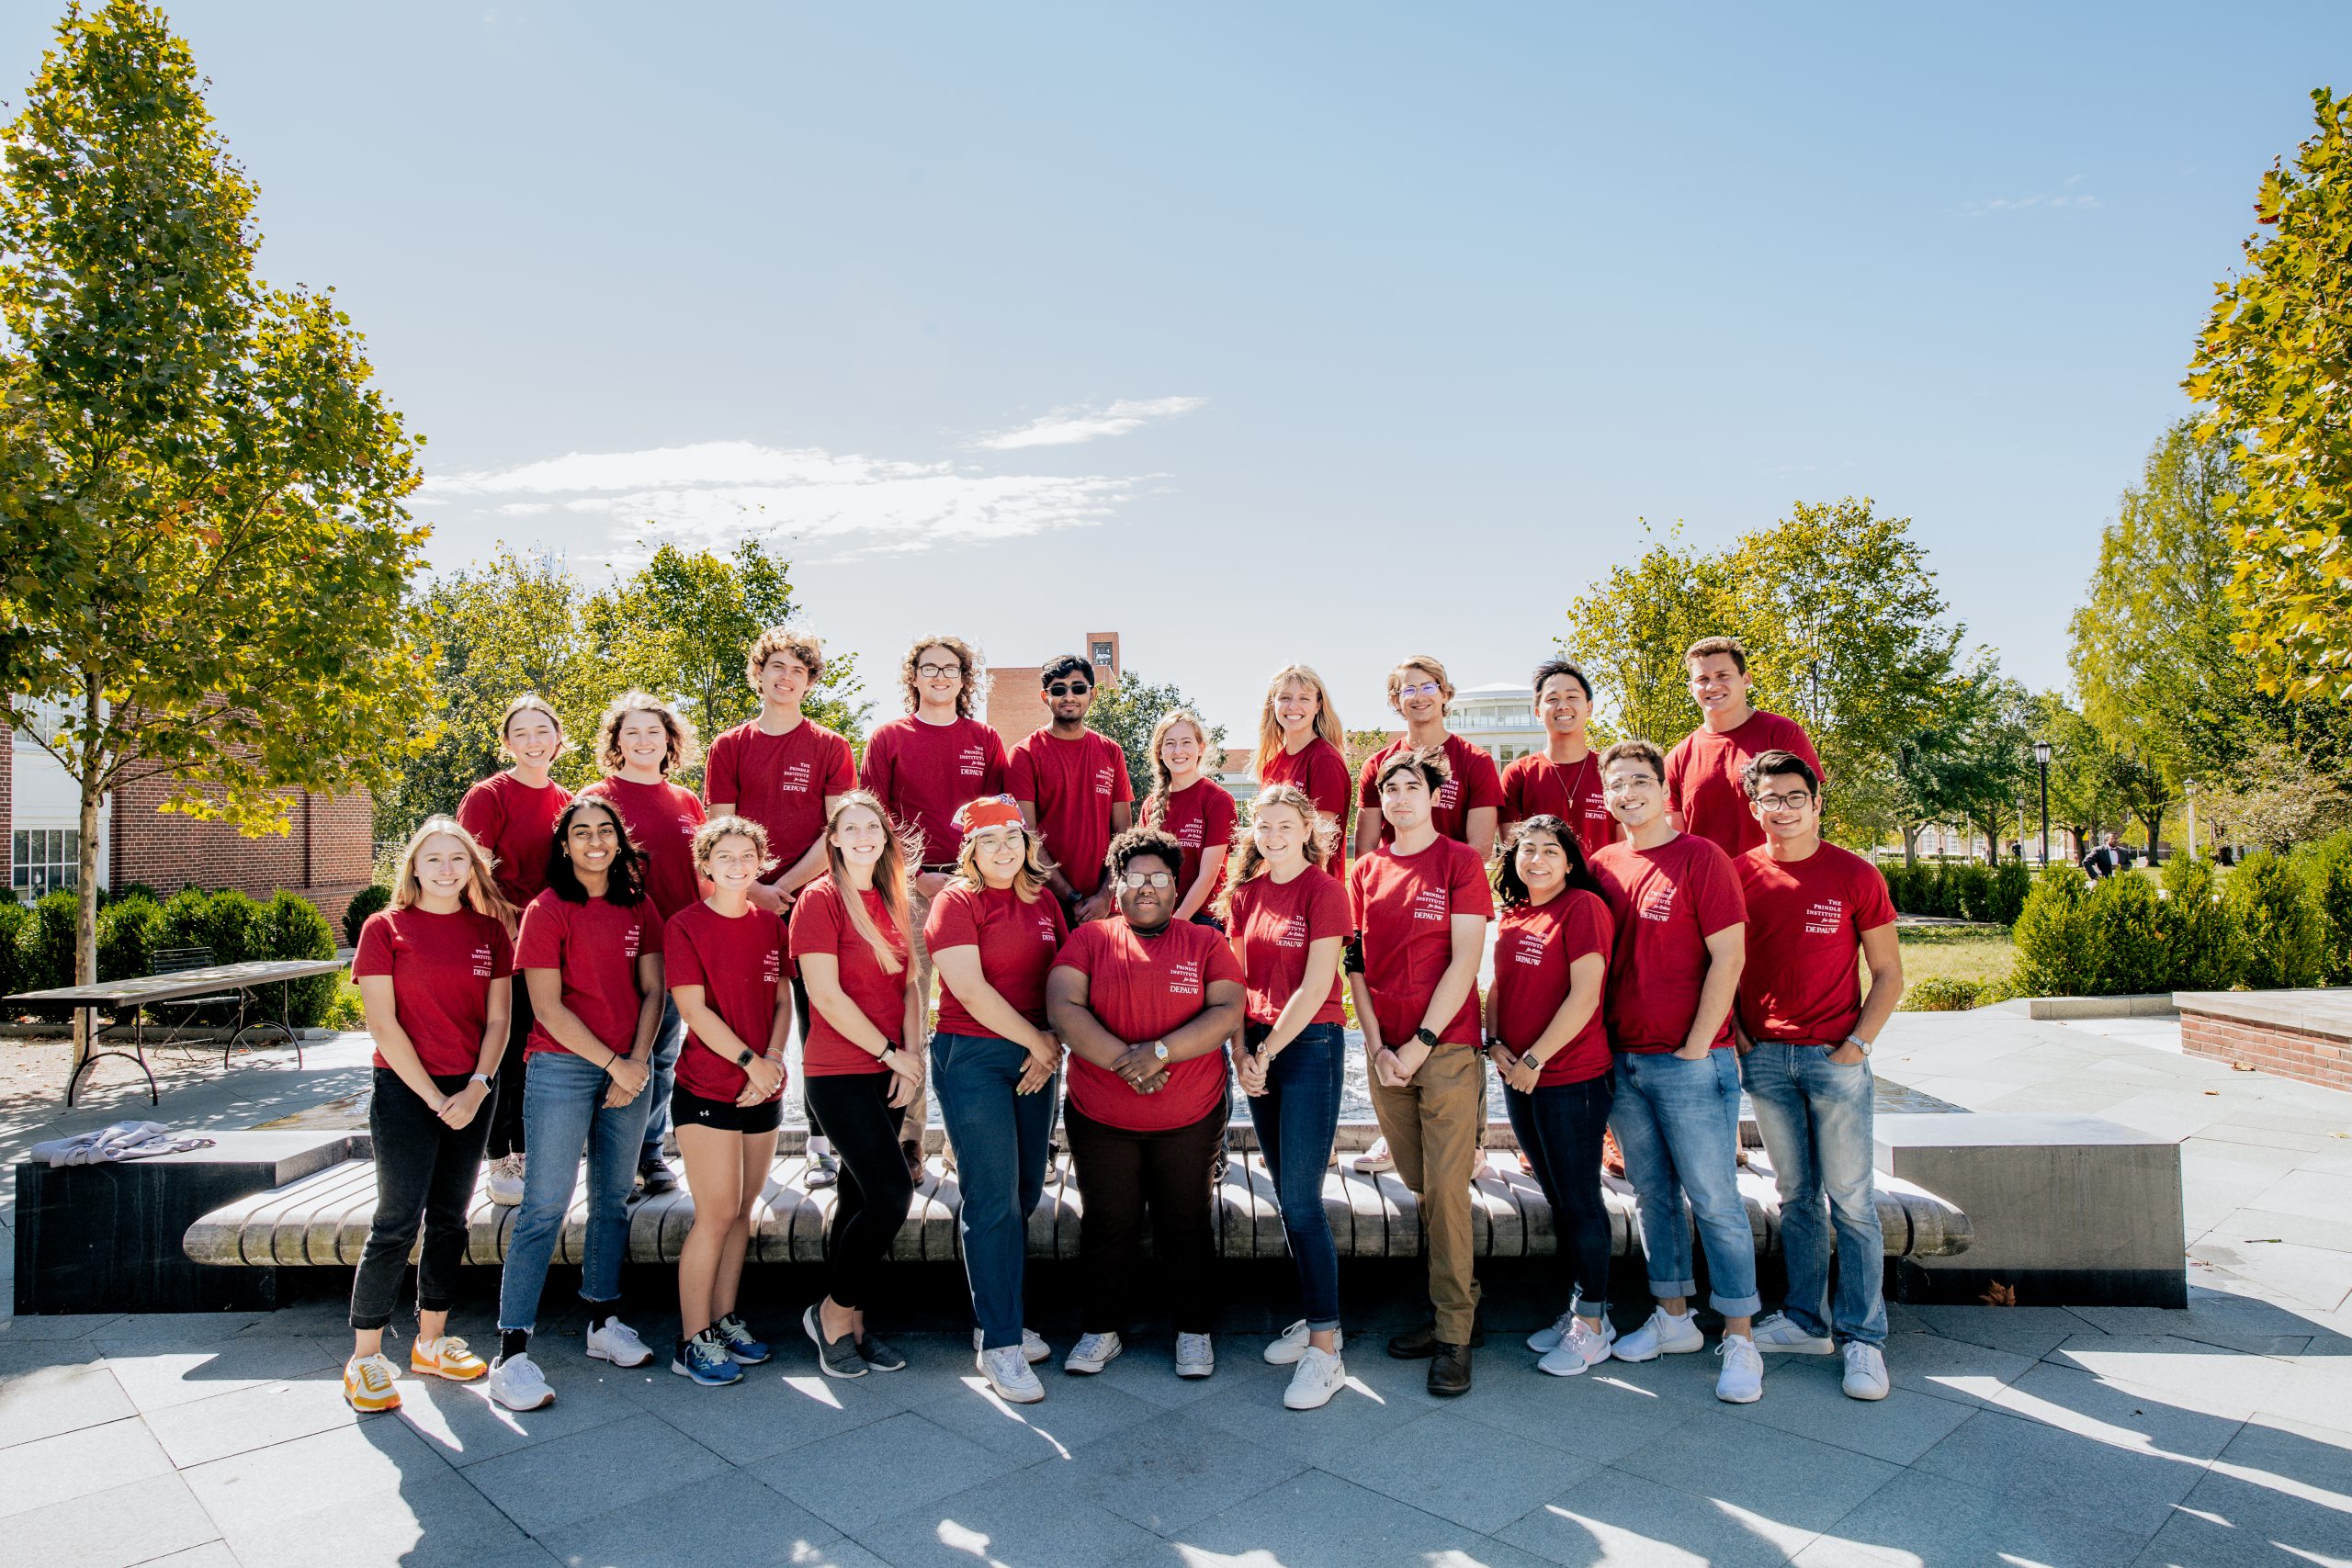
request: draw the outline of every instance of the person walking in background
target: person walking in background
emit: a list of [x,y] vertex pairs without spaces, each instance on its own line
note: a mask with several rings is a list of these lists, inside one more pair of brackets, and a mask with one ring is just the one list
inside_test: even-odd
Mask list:
[[[616,697],[599,721],[595,760],[604,775],[582,791],[583,796],[611,800],[619,812],[631,842],[646,856],[645,891],[665,923],[705,896],[695,845],[707,815],[697,795],[672,781],[674,774],[693,765],[699,756],[695,728],[670,705],[639,690]],[[662,1150],[672,1123],[670,1101],[686,1025],[673,998],[668,999],[655,1043],[647,1125],[639,1165],[639,1182],[649,1195],[670,1191],[678,1185]]]
[[1081,1337],[1063,1363],[1066,1374],[1092,1375],[1123,1351],[1127,1304],[1147,1210],[1176,1338],[1175,1372],[1181,1378],[1204,1378],[1214,1373],[1212,1282],[1216,1256],[1211,1173],[1228,1116],[1226,1042],[1242,1022],[1244,984],[1231,950],[1214,929],[1173,919],[1182,848],[1158,829],[1132,829],[1118,835],[1106,852],[1111,885],[1120,895],[1118,918],[1081,924],[1062,947],[1047,977],[1048,1018],[1072,1055],[1065,1126],[1080,1200]]
[[1455,692],[1442,663],[1428,655],[1415,655],[1394,667],[1386,677],[1389,705],[1406,723],[1406,735],[1368,758],[1360,773],[1354,852],[1359,859],[1396,832],[1382,810],[1378,779],[1389,760],[1408,751],[1441,750],[1446,776],[1429,815],[1437,834],[1468,845],[1482,865],[1493,849],[1503,796],[1500,777],[1488,752],[1446,729],[1447,709]]
[[1527,1340],[1547,1374],[1575,1376],[1609,1359],[1613,1331],[1606,1321],[1611,1235],[1600,1182],[1602,1141],[1612,1100],[1612,1060],[1601,1008],[1615,924],[1572,825],[1546,812],[1520,821],[1492,871],[1500,913],[1487,1012],[1488,1054],[1506,1087],[1507,1112],[1551,1209],[1567,1290],[1559,1319]]
[[1117,894],[1104,875],[1104,855],[1110,841],[1131,826],[1133,792],[1122,747],[1084,723],[1093,699],[1092,668],[1078,655],[1066,653],[1042,667],[1039,679],[1052,722],[1015,744],[1006,759],[1006,790],[1018,801],[1027,825],[1040,833],[1056,868],[1054,888],[1072,926],[1104,918],[1116,907]]
[[1184,858],[1179,879],[1180,896],[1174,919],[1217,925],[1220,921],[1218,896],[1225,879],[1225,863],[1233,833],[1236,812],[1233,795],[1207,773],[1209,731],[1195,713],[1178,708],[1163,716],[1155,726],[1148,744],[1157,783],[1142,806],[1141,825],[1158,828],[1174,837],[1183,848]]
[[[457,819],[492,857],[499,892],[513,910],[524,910],[546,886],[548,836],[572,793],[551,780],[551,770],[565,746],[560,717],[541,696],[526,693],[507,704],[500,723],[500,748],[512,765],[469,788],[458,807]],[[488,1196],[493,1203],[511,1206],[522,1201],[526,1145],[521,1070],[534,1019],[530,995],[519,971],[510,982],[510,1038],[503,1060],[516,1070],[492,1088],[486,1145]]]
[[1417,1195],[1426,1244],[1432,1322],[1390,1339],[1389,1354],[1405,1359],[1431,1358],[1428,1392],[1444,1397],[1466,1393],[1471,1385],[1471,1350],[1478,1342],[1470,1189],[1486,1111],[1476,976],[1493,901],[1482,863],[1469,846],[1438,832],[1433,807],[1448,783],[1441,748],[1395,751],[1370,777],[1390,839],[1369,849],[1350,870],[1351,911],[1360,955],[1350,975],[1355,1015],[1364,1035],[1374,1110],[1401,1179]]
[[2086,855],[2081,862],[2082,868],[2093,882],[2100,881],[2131,868],[2132,862],[2131,852],[2120,841],[2118,834],[2110,829],[2104,834],[2101,842]]
[[705,1387],[740,1382],[741,1366],[768,1360],[771,1348],[754,1335],[738,1310],[740,1281],[756,1206],[774,1162],[786,1078],[785,1050],[790,1021],[784,921],[752,902],[752,890],[772,868],[763,828],[739,816],[704,822],[692,840],[693,865],[711,889],[671,918],[664,930],[665,978],[673,1004],[685,1021],[688,1035],[677,1065],[672,1108],[695,1213],[677,1263],[681,1329],[671,1370]]
[[537,1409],[556,1397],[528,1349],[556,1242],[571,1202],[582,1150],[587,1157],[589,1194],[580,1292],[589,1310],[585,1353],[624,1369],[645,1365],[653,1354],[621,1316],[620,1283],[628,1230],[627,1208],[643,1136],[653,1045],[664,1008],[662,919],[643,891],[644,863],[610,801],[589,799],[570,803],[553,827],[545,888],[523,913],[515,964],[535,994],[535,1024],[515,1073],[541,1159],[530,1168],[503,1265],[499,1302],[499,1350],[487,1381],[491,1398],[512,1411]]
[[[1890,1389],[1883,1357],[1888,1321],[1883,1298],[1883,1243],[1873,1195],[1873,1078],[1868,1061],[1872,1042],[1892,1016],[1904,987],[1895,914],[1883,876],[1868,859],[1821,840],[1822,787],[1817,773],[1792,752],[1772,750],[1750,762],[1745,784],[1767,841],[1735,863],[1747,908],[1747,962],[1740,975],[1736,1012],[1741,1072],[1780,1189],[1787,1287],[1785,1309],[1756,1325],[1754,1341],[1763,1350],[1844,1356],[1844,1392],[1860,1400],[1883,1399]],[[1838,1280],[1834,1303],[1829,1292],[1833,1232]],[[1866,995],[1859,976],[1865,964],[1871,976]]]
[[790,953],[810,998],[813,1026],[802,1059],[806,1098],[815,1122],[837,1148],[843,1166],[826,1239],[826,1295],[806,1310],[802,1320],[826,1376],[846,1379],[904,1369],[905,1358],[866,1330],[866,1314],[880,1283],[880,1268],[909,1211],[915,1184],[898,1141],[901,1111],[920,1095],[925,1075],[924,997],[912,982],[908,857],[877,797],[857,790],[842,798],[824,833],[829,869],[796,902],[790,930]]
[[1667,796],[1666,825],[1707,840],[1734,858],[1763,843],[1764,835],[1748,807],[1744,782],[1747,764],[1768,750],[1784,750],[1804,758],[1818,775],[1824,771],[1808,736],[1798,722],[1752,706],[1745,650],[1736,637],[1717,636],[1695,641],[1684,655],[1690,692],[1702,715],[1702,727],[1676,744],[1667,757],[1663,777]]
[[1746,1404],[1760,1398],[1764,1369],[1750,1333],[1758,1306],[1753,1238],[1736,1182],[1740,1091],[1731,1014],[1745,956],[1745,910],[1732,863],[1713,841],[1677,829],[1667,820],[1663,760],[1653,743],[1631,739],[1608,747],[1600,759],[1610,806],[1629,836],[1594,853],[1590,863],[1614,919],[1613,949],[1604,1005],[1616,1066],[1610,1122],[1633,1183],[1655,1311],[1642,1326],[1614,1342],[1613,1358],[1633,1362],[1704,1348],[1687,1301],[1696,1289],[1691,1255],[1692,1213],[1708,1259],[1712,1306],[1725,1318],[1717,1397]]
[[1346,892],[1326,869],[1336,857],[1337,828],[1297,784],[1265,786],[1252,804],[1248,832],[1239,839],[1221,915],[1245,987],[1244,1048],[1235,1064],[1269,1174],[1273,1179],[1304,1312],[1263,1353],[1269,1364],[1295,1366],[1284,1399],[1285,1407],[1301,1411],[1327,1404],[1345,1382],[1336,1247],[1323,1202],[1324,1177],[1335,1139],[1345,1071],[1340,963],[1352,923]]
[[1050,1349],[1023,1315],[1028,1217],[1043,1196],[1062,1051],[1046,1018],[1046,976],[1069,931],[1058,900],[1046,895],[1051,869],[1038,837],[1027,829],[1012,799],[1002,795],[972,801],[961,812],[963,840],[958,876],[933,903],[924,938],[942,982],[931,1065],[947,1135],[955,1150],[961,1197],[959,1229],[975,1322],[974,1347],[978,1370],[999,1398],[1032,1404],[1046,1395],[1030,1366],[1049,1358]]
[[434,815],[412,832],[396,865],[390,904],[365,921],[352,967],[375,1048],[368,1118],[379,1194],[349,1301],[355,1344],[344,1373],[344,1396],[355,1410],[368,1414],[399,1407],[396,1371],[380,1349],[418,1235],[418,1332],[411,1346],[410,1371],[463,1382],[484,1376],[486,1365],[447,1326],[467,1245],[468,1212],[481,1170],[487,1123],[482,1112],[507,1044],[514,916],[498,891],[490,856],[452,817]]
[[1506,833],[1512,824],[1542,814],[1558,818],[1571,827],[1587,854],[1621,837],[1623,831],[1607,807],[1597,753],[1586,735],[1594,706],[1589,680],[1578,667],[1566,659],[1554,658],[1538,664],[1532,678],[1534,713],[1545,730],[1546,750],[1515,759],[1502,772],[1501,825]]
[[[775,868],[752,891],[754,904],[785,917],[796,894],[825,869],[824,827],[835,807],[857,783],[852,750],[843,737],[804,715],[802,705],[826,668],[822,646],[817,637],[782,626],[765,628],[748,651],[745,677],[762,704],[757,716],[720,735],[709,747],[703,795],[707,816],[741,815],[766,829]],[[792,1003],[797,1036],[805,1052],[810,1026],[807,992],[795,981]],[[831,1171],[832,1156],[822,1134],[810,1133],[807,1149],[808,1169]]]
[[1338,849],[1324,870],[1343,883],[1354,813],[1352,779],[1347,764],[1345,734],[1322,678],[1307,665],[1294,663],[1273,672],[1262,705],[1251,770],[1261,789],[1286,784],[1301,788],[1335,832]]

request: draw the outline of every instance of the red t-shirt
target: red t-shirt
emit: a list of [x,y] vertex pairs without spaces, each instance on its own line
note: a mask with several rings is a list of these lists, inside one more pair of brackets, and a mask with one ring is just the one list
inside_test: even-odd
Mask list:
[[[1173,921],[1154,938],[1139,937],[1121,916],[1080,925],[1057,956],[1054,966],[1070,968],[1089,977],[1089,1009],[1109,1032],[1132,1045],[1164,1037],[1206,1010],[1207,985],[1219,981],[1244,982],[1242,974],[1224,939],[1213,928]],[[1226,1091],[1228,1066],[1223,1047],[1169,1067],[1166,1083],[1155,1095],[1139,1095],[1114,1073],[1070,1054],[1068,1084],[1069,1100],[1091,1119],[1133,1132],[1166,1130],[1195,1123],[1210,1113]]]
[[[913,974],[906,938],[894,920],[880,890],[868,888],[862,898],[877,932],[897,958],[897,973],[887,972],[874,950],[852,921],[844,893],[829,874],[810,882],[791,908],[790,952],[795,964],[811,953],[836,957],[840,988],[887,1040],[904,1047],[906,994]],[[889,1071],[875,1055],[852,1041],[812,1007],[809,1035],[802,1045],[802,1069],[807,1077]]]
[[[1493,897],[1479,857],[1462,841],[1442,837],[1422,851],[1401,856],[1385,841],[1351,868],[1349,888],[1353,925],[1363,938],[1366,981],[1384,1041],[1392,1050],[1408,1043],[1423,1022],[1430,1003],[1452,959],[1452,919],[1459,914],[1492,919]],[[1440,1032],[1441,1043],[1476,1045],[1481,1038],[1478,998],[1475,984],[1453,1018]]]
[[775,882],[816,842],[825,829],[825,797],[844,795],[855,786],[855,771],[848,741],[827,728],[806,718],[785,735],[773,735],[761,730],[755,718],[722,734],[709,748],[703,798],[709,803],[731,803],[736,812],[764,827],[777,868],[763,880]]
[[[1498,920],[1492,995],[1497,1034],[1516,1055],[1538,1041],[1549,1028],[1571,991],[1571,964],[1589,953],[1609,958],[1613,940],[1613,921],[1605,901],[1587,890],[1569,887],[1545,904],[1506,907]],[[1605,1025],[1605,998],[1577,1035],[1544,1059],[1538,1087],[1589,1080],[1610,1072],[1612,1060]]]
[[1860,1018],[1861,992],[1858,958],[1862,932],[1894,923],[1896,918],[1883,874],[1867,859],[1836,845],[1825,843],[1801,862],[1778,863],[1760,846],[1734,862],[1747,911],[1747,958],[1738,991],[1737,1017],[1751,1039],[1766,1042],[1840,1044]]
[[[782,917],[753,906],[736,918],[722,915],[707,902],[696,899],[668,920],[663,936],[666,986],[673,991],[690,986],[704,987],[706,1002],[749,1049],[765,1055],[779,1002],[778,993],[785,971],[786,931]],[[711,1051],[690,1030],[677,1061],[676,1084],[705,1099],[732,1102],[744,1088],[747,1074],[736,1063]]]
[[974,799],[1005,791],[1005,749],[997,730],[976,719],[962,716],[946,725],[933,725],[910,715],[878,727],[867,741],[860,777],[864,786],[883,801],[897,824],[922,836],[921,863],[927,867],[952,867],[958,858],[964,831],[952,821],[955,811]]
[[702,803],[692,792],[672,783],[639,784],[614,775],[591,783],[581,793],[583,797],[610,799],[620,814],[632,842],[647,858],[646,892],[665,921],[706,897],[707,887],[696,874],[692,851],[694,834],[707,818]]
[[495,880],[502,895],[518,909],[528,904],[545,886],[554,826],[572,793],[553,783],[536,788],[522,784],[511,772],[501,772],[471,786],[460,802],[456,818],[493,858]]
[[[1486,807],[1500,809],[1504,800],[1500,776],[1489,753],[1475,744],[1449,732],[1442,746],[1450,775],[1433,801],[1431,819],[1442,838],[1467,842],[1469,811]],[[1403,737],[1375,753],[1364,765],[1359,780],[1358,802],[1360,809],[1369,809],[1380,822],[1380,842],[1386,845],[1394,837],[1393,828],[1379,815],[1380,795],[1376,781],[1380,768],[1394,755],[1411,749]]]
[[[934,957],[944,950],[966,945],[978,948],[983,977],[1005,1002],[1033,1026],[1046,1026],[1046,976],[1069,931],[1058,899],[1045,892],[1025,904],[1012,888],[974,887],[959,879],[933,899],[924,927],[925,948]],[[935,1027],[938,1032],[991,1039],[1003,1038],[974,1018],[943,977]]]
[[[1148,812],[1144,821],[1173,835],[1184,848],[1176,892],[1180,902],[1199,874],[1204,851],[1208,848],[1230,848],[1237,809],[1231,794],[1205,775],[1190,787],[1169,795],[1164,821],[1155,821]],[[1216,897],[1227,880],[1222,865],[1194,912],[1213,913]]]
[[[636,981],[639,955],[662,951],[663,924],[650,899],[621,907],[601,897],[572,904],[550,889],[542,892],[523,913],[514,962],[517,970],[553,969],[560,973],[563,1003],[608,1049],[626,1055],[633,1047],[642,995]],[[526,1046],[529,1053],[567,1050],[536,1018]]]
[[1048,729],[1038,729],[1013,746],[1005,767],[1006,790],[1017,800],[1034,804],[1042,840],[1073,890],[1082,897],[1099,888],[1105,872],[1103,862],[1111,839],[1111,807],[1134,799],[1124,751],[1115,742],[1091,728],[1075,740],[1059,739]]
[[1335,878],[1343,875],[1351,782],[1341,751],[1318,736],[1295,754],[1278,749],[1259,766],[1259,782],[1264,786],[1289,783],[1306,791],[1317,811],[1330,818],[1342,835],[1330,869]]
[[[1227,938],[1245,976],[1247,1018],[1258,1023],[1273,1024],[1304,979],[1309,946],[1315,941],[1335,937],[1344,940],[1353,930],[1347,893],[1335,877],[1311,865],[1284,886],[1262,873],[1233,890]],[[1335,974],[1330,995],[1310,1021],[1317,1024],[1343,1022],[1342,976]]]
[[[1728,857],[1711,841],[1685,831],[1649,852],[1636,849],[1629,839],[1608,846],[1592,856],[1591,868],[1605,890],[1616,927],[1605,1005],[1612,1044],[1620,1050],[1645,1054],[1678,1050],[1686,1043],[1710,962],[1704,938],[1746,919],[1738,878]],[[1729,1010],[1713,1044],[1719,1049],[1734,1042]]]
[[1501,772],[1504,800],[1498,821],[1506,825],[1544,813],[1560,818],[1575,830],[1587,855],[1621,837],[1623,829],[1607,809],[1597,750],[1577,764],[1556,765],[1541,752],[1516,759]]
[[1763,844],[1766,836],[1752,814],[1743,777],[1747,763],[1764,751],[1783,749],[1804,759],[1821,774],[1820,761],[1805,731],[1797,722],[1778,715],[1757,709],[1739,727],[1719,735],[1702,728],[1679,741],[1667,755],[1664,780],[1670,809],[1681,815],[1685,830],[1710,840],[1733,857]]
[[[390,976],[393,982],[396,1018],[427,1072],[437,1077],[475,1072],[486,1028],[490,987],[513,974],[513,946],[501,922],[468,908],[442,915],[412,906],[378,911],[365,921],[352,967],[353,977]],[[373,1057],[376,1066],[391,1066],[379,1049]]]

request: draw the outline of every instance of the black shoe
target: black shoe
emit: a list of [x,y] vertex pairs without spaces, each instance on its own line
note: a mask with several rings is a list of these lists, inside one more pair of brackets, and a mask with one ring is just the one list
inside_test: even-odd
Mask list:
[[641,1159],[638,1176],[643,1190],[648,1195],[655,1195],[674,1190],[678,1185],[677,1179],[666,1162],[657,1154],[647,1154]]
[[874,1371],[889,1372],[904,1370],[908,1363],[904,1356],[888,1344],[868,1334],[856,1339],[855,1348],[858,1355]]
[[1453,1397],[1468,1392],[1472,1383],[1472,1364],[1470,1348],[1466,1346],[1439,1342],[1434,1345],[1434,1352],[1427,1380],[1427,1392],[1433,1396]]
[[[1442,1347],[1433,1322],[1393,1337],[1387,1344],[1388,1354],[1396,1359],[1426,1359],[1437,1354]],[[1482,1320],[1474,1319],[1474,1325],[1468,1348],[1484,1348],[1485,1337]]]

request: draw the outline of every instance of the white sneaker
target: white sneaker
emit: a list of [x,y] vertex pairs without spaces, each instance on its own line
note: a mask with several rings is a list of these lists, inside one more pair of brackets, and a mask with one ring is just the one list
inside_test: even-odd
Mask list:
[[591,1359],[605,1360],[621,1368],[638,1368],[651,1360],[653,1354],[633,1329],[615,1316],[607,1320],[602,1327],[591,1327],[586,1334],[585,1353]]
[[526,1352],[501,1358],[493,1362],[486,1379],[490,1397],[507,1409],[519,1412],[534,1410],[552,1403],[556,1396],[542,1372]]
[[1124,1346],[1119,1334],[1114,1333],[1084,1334],[1062,1364],[1064,1372],[1075,1375],[1093,1375],[1102,1371],[1105,1365],[1123,1352]]
[[1283,1399],[1285,1408],[1296,1411],[1315,1409],[1328,1404],[1345,1384],[1347,1376],[1340,1355],[1309,1345],[1296,1361],[1295,1370]]
[[1670,1315],[1658,1307],[1640,1327],[1614,1341],[1613,1359],[1630,1362],[1644,1362],[1664,1354],[1686,1354],[1704,1349],[1703,1338],[1689,1311],[1679,1316]]
[[[1264,1361],[1272,1365],[1294,1365],[1300,1361],[1311,1344],[1310,1331],[1303,1318],[1283,1330],[1281,1336],[1268,1345],[1263,1353]],[[1345,1340],[1341,1337],[1336,1343],[1342,1346]]]
[[982,1349],[976,1354],[976,1365],[996,1394],[1008,1403],[1018,1404],[1038,1403],[1045,1398],[1045,1391],[1020,1347],[1005,1347],[991,1350]]
[[1395,1161],[1385,1137],[1379,1137],[1368,1150],[1354,1160],[1354,1168],[1359,1173],[1371,1174],[1388,1171],[1395,1169]]
[[[1034,1364],[1048,1360],[1052,1354],[1049,1345],[1035,1330],[1023,1326],[1021,1348],[1027,1362]],[[975,1326],[972,1337],[973,1348],[977,1353],[983,1349],[984,1331]]]
[[1889,1393],[1890,1382],[1883,1354],[1878,1347],[1858,1342],[1848,1342],[1843,1350],[1845,1368],[1842,1389],[1848,1396],[1863,1401],[1883,1400]]
[[1180,1378],[1197,1379],[1209,1377],[1215,1371],[1215,1359],[1210,1335],[1180,1333],[1176,1336],[1175,1371]]
[[1582,1318],[1570,1314],[1568,1333],[1561,1342],[1538,1360],[1538,1370],[1555,1376],[1575,1376],[1612,1358],[1612,1336],[1606,1332],[1597,1332],[1587,1325]]
[[1559,1348],[1568,1335],[1571,1325],[1578,1320],[1572,1307],[1566,1311],[1550,1325],[1528,1336],[1525,1341],[1528,1349],[1540,1353],[1547,1353]]
[[486,1168],[486,1192],[492,1204],[510,1207],[519,1205],[523,1199],[525,1188],[525,1156],[518,1154],[510,1154],[491,1161]]
[[1828,1337],[1809,1335],[1783,1313],[1776,1313],[1757,1322],[1754,1326],[1754,1342],[1759,1351],[1826,1356],[1835,1353],[1836,1347]]
[[1761,1356],[1750,1339],[1744,1337],[1725,1335],[1716,1350],[1724,1364],[1715,1388],[1718,1400],[1738,1404],[1755,1403],[1761,1396],[1765,1366]]

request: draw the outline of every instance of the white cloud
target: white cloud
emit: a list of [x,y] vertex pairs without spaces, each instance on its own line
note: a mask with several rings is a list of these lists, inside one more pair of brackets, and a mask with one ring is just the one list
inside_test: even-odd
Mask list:
[[2092,194],[2075,192],[2071,189],[2083,177],[2077,175],[2064,182],[2065,189],[2056,193],[1963,203],[1959,209],[1964,217],[1980,218],[1992,213],[2022,211],[2033,209],[2095,209],[2103,206],[2098,197]]
[[982,449],[1004,451],[1040,446],[1077,445],[1102,437],[1125,434],[1152,421],[1182,415],[1203,406],[1207,399],[1196,397],[1171,397],[1150,400],[1120,400],[1101,410],[1060,409],[1022,427],[978,438],[972,445]]

